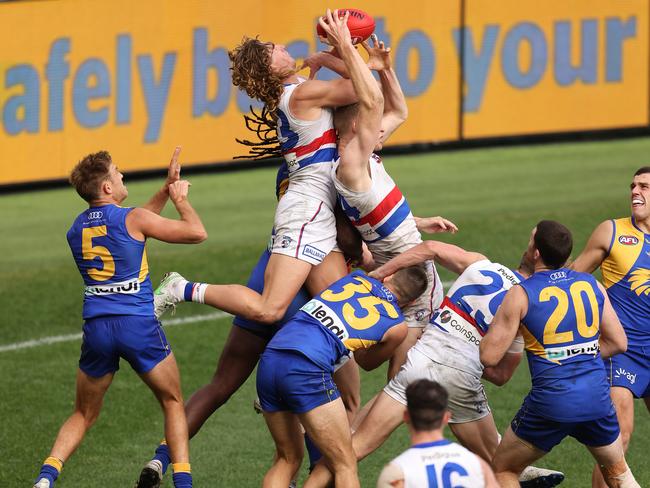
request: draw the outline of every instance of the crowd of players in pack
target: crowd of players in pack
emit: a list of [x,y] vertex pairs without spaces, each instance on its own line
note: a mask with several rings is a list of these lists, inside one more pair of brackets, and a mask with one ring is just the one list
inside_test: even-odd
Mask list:
[[[262,135],[274,127],[284,163],[277,180],[278,201],[270,247],[261,255],[247,286],[206,284],[169,272],[153,294],[143,243],[150,237],[169,242],[194,243],[208,238],[202,222],[187,200],[188,183],[180,179],[177,147],[163,188],[142,208],[119,207],[128,194],[118,169],[105,151],[89,155],[72,171],[71,183],[89,205],[68,231],[68,242],[85,283],[83,340],[74,413],[63,425],[34,487],[52,488],[66,462],[96,418],[122,356],[159,398],[165,417],[165,438],[143,469],[136,487],[158,487],[171,463],[175,487],[192,486],[188,441],[257,368],[258,403],[276,446],[274,461],[261,485],[285,487],[295,482],[306,444],[312,470],[304,486],[359,486],[356,462],[376,450],[404,420],[410,425],[413,446],[383,469],[377,486],[554,486],[564,479],[561,473],[529,466],[569,435],[583,443],[596,460],[592,486],[638,487],[624,456],[633,427],[633,398],[649,398],[650,250],[650,167],[640,168],[631,186],[631,217],[604,222],[594,232],[583,253],[568,267],[573,243],[570,231],[557,221],[536,222],[516,271],[481,254],[437,241],[422,241],[421,233],[457,232],[455,224],[441,217],[417,218],[375,152],[407,118],[408,110],[386,46],[375,37],[363,46],[369,57],[365,62],[352,44],[345,17],[328,11],[320,23],[336,53],[315,53],[304,62],[311,69],[309,79],[298,78],[296,63],[282,45],[246,38],[231,54],[233,83],[265,104],[265,109],[250,120]],[[207,304],[236,315],[213,379],[183,403],[177,366],[157,318],[183,300]],[[509,380],[526,350],[534,386],[502,438],[498,432],[480,379],[502,385]],[[359,368],[371,370],[389,361],[387,385],[361,410]],[[460,275],[445,295],[435,265]],[[322,66],[334,70],[341,78],[323,82],[312,77]],[[179,221],[158,215],[169,198],[178,209]],[[447,423],[462,446],[443,440],[442,429]],[[604,287],[588,274],[601,265]],[[366,271],[349,271],[350,262]]]

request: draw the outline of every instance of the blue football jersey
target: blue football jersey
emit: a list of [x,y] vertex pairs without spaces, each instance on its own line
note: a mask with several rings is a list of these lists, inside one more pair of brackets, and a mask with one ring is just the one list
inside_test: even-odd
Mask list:
[[104,316],[125,315],[153,316],[153,296],[145,248],[145,241],[139,241],[130,236],[125,225],[126,216],[132,209],[111,204],[87,209],[78,216],[67,233],[67,239],[75,261],[85,284],[83,311],[83,318],[87,319]]
[[593,420],[607,415],[611,408],[607,378],[603,363],[600,359],[599,345],[600,325],[603,309],[604,297],[597,285],[595,278],[589,274],[563,269],[538,272],[520,284],[528,295],[528,311],[522,322],[521,329],[525,344],[532,380],[532,388],[529,396],[530,404],[542,415],[553,420],[564,422]]
[[402,323],[404,319],[395,297],[381,282],[369,277],[360,271],[354,271],[333,284],[326,290],[305,304],[295,316],[276,334],[267,347],[276,350],[294,350],[300,352],[325,369],[331,369],[344,355],[361,348],[367,348],[381,341],[385,333],[392,327]]

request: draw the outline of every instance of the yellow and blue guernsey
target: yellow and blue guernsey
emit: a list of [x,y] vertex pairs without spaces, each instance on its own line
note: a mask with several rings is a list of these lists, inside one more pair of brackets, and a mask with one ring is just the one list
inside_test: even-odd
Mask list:
[[522,321],[521,330],[524,338],[532,381],[532,388],[526,400],[527,404],[546,418],[560,422],[580,422],[606,417],[611,411],[611,403],[605,367],[600,357],[599,345],[600,325],[603,309],[604,297],[592,275],[562,268],[555,270],[538,272],[520,284],[527,294],[529,303],[527,313]]
[[611,302],[627,334],[629,346],[646,345],[650,344],[650,234],[646,234],[635,225],[633,217],[612,220],[614,228],[608,254],[601,266],[603,284],[606,288]]
[[83,315],[84,320],[106,316],[125,315],[146,316],[153,317],[153,296],[144,242],[130,236],[125,224],[126,217],[133,208],[125,208],[112,204],[88,208],[78,216],[67,233],[67,239],[74,258],[85,284]]
[[266,348],[272,350],[286,350],[299,352],[325,370],[331,370],[344,356],[348,356],[350,351],[370,347],[379,342],[390,328],[403,322],[404,318],[397,304],[397,299],[381,282],[369,277],[360,271],[354,271],[333,284],[326,290],[305,304],[300,310],[273,338]]

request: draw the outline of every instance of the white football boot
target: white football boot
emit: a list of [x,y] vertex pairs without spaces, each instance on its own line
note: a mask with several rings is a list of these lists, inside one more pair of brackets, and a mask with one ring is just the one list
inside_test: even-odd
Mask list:
[[561,484],[565,477],[562,472],[532,466],[528,466],[521,474],[519,478],[520,486],[524,488],[551,488]]
[[154,316],[158,319],[171,308],[173,315],[176,305],[183,300],[184,286],[188,281],[177,272],[167,272],[164,276],[159,285],[154,292]]

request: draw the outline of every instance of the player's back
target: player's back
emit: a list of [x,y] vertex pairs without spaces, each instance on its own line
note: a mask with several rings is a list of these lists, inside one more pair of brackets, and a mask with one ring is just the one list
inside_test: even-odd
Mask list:
[[648,344],[650,336],[650,234],[645,234],[635,224],[631,217],[612,220],[614,228],[609,252],[601,266],[603,283],[607,290],[611,303],[625,330],[630,345],[641,344]]
[[409,488],[462,486],[468,488],[481,488],[485,486],[484,474],[477,456],[463,447],[446,439],[415,445],[390,462],[401,467],[404,475],[404,487]]
[[449,289],[440,307],[433,315],[429,325],[415,347],[434,361],[448,365],[480,377],[483,369],[479,356],[479,345],[504,298],[508,290],[523,279],[521,275],[501,264],[484,259],[468,266]]
[[362,271],[355,271],[334,283],[327,289],[304,305],[300,310],[272,339],[267,348],[277,350],[294,350],[300,352],[325,369],[331,367],[351,351],[372,346],[380,341],[388,329],[403,322],[404,318],[398,306],[396,297],[378,281],[367,276]]
[[278,137],[282,154],[286,162],[289,178],[289,190],[324,201],[333,208],[335,201],[335,190],[330,175],[333,162],[338,157],[336,132],[333,125],[333,109],[322,107],[320,116],[314,120],[303,120],[296,117],[290,110],[290,99],[295,89],[306,80],[300,79],[299,83],[286,85],[280,99],[276,113],[277,119]]
[[83,309],[84,320],[101,316],[124,315],[153,316],[153,297],[144,242],[134,239],[127,231],[125,220],[132,208],[123,208],[113,204],[89,208],[82,212],[75,220],[67,234],[67,239],[76,263],[85,284],[85,293]]
[[538,272],[520,284],[528,296],[528,311],[522,320],[521,331],[524,338],[532,381],[532,388],[528,398],[535,409],[548,418],[561,422],[586,421],[603,417],[609,413],[611,404],[606,374],[599,350],[600,323],[603,311],[604,297],[597,285],[595,278],[589,274],[563,268],[554,270]]

